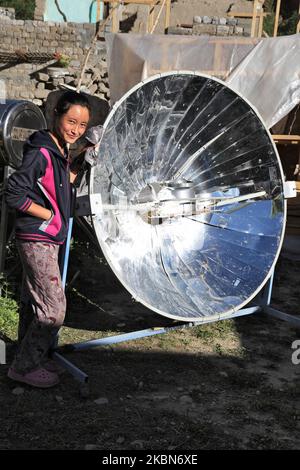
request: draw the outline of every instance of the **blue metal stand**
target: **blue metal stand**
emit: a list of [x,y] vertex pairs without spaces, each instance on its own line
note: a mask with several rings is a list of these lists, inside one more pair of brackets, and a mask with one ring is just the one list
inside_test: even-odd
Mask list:
[[[52,356],[57,362],[72,374],[74,378],[87,387],[88,379],[88,375],[62,356],[58,351],[67,352],[85,350],[101,346],[111,345],[166,333],[173,331],[202,325],[206,323],[211,323],[216,321],[236,318],[242,316],[260,312],[267,314],[282,320],[287,321],[297,327],[300,327],[300,318],[281,312],[270,307],[274,275],[274,270],[267,283],[260,293],[253,301],[253,305],[246,308],[241,309],[236,312],[224,315],[219,319],[199,321],[184,323],[175,326],[167,327],[152,328],[93,340],[79,343],[71,344],[55,349]],[[69,228],[66,244],[62,277],[64,287],[65,286],[68,266],[70,245],[73,222],[73,218],[70,219]],[[82,395],[88,395],[87,389],[81,388]]]

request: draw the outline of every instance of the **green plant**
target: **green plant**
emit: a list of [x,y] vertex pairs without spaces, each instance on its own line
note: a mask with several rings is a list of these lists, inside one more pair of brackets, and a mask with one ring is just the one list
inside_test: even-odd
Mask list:
[[61,53],[55,53],[55,55],[54,56],[57,61],[57,64],[61,67],[67,68],[70,65],[71,59],[68,55]]
[[263,27],[264,31],[271,37],[273,36],[275,19],[275,14],[276,13],[272,12],[264,18],[264,22]]
[[21,20],[33,19],[34,17],[35,4],[35,0],[0,0],[0,7],[14,8],[15,10],[16,15],[16,19],[23,19]]
[[1,333],[3,333],[7,336],[15,338],[16,336],[18,321],[18,306],[15,300],[8,297],[0,297],[0,329]]
[[278,34],[279,35],[281,36],[286,35],[291,35],[296,33],[296,30],[299,18],[299,17],[297,10],[293,11],[291,15],[283,19],[281,24],[279,25]]

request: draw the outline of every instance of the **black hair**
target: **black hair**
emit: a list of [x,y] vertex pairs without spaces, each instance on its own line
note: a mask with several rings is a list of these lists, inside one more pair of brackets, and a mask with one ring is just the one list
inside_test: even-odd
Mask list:
[[91,116],[91,107],[87,97],[84,94],[75,92],[76,91],[68,91],[64,93],[63,93],[59,99],[56,105],[55,111],[55,115],[59,118],[68,112],[72,105],[78,105],[87,108]]

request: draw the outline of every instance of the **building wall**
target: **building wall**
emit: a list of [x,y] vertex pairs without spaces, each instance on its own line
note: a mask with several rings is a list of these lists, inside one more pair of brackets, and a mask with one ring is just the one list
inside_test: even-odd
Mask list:
[[[82,0],[75,2],[72,0],[59,0],[58,3],[60,9],[64,14],[68,22],[89,23],[95,23],[97,15],[97,0]],[[46,0],[45,4],[44,21],[50,21],[61,22],[65,21],[64,17],[59,11],[56,4],[55,0]],[[100,6],[100,18],[98,19],[103,19],[103,4],[101,1]]]
[[[1,52],[9,52],[13,54],[17,51],[47,53],[51,56],[58,52],[70,57],[71,61],[67,70],[69,77],[67,81],[73,86],[71,78],[73,77],[76,85],[76,81],[80,75],[84,60],[96,30],[94,24],[84,23],[65,23],[24,20],[6,20],[0,22],[0,32]],[[47,67],[54,65],[57,61],[51,57],[50,61],[37,64],[24,62],[17,64],[6,62],[0,59],[0,77],[2,88],[4,83],[7,99],[24,99],[37,100],[37,104],[42,104],[49,92],[57,87],[58,82],[47,77]],[[99,70],[99,74],[103,72],[103,63],[106,59],[106,52],[105,43],[98,40],[89,60],[89,67],[93,67]]]

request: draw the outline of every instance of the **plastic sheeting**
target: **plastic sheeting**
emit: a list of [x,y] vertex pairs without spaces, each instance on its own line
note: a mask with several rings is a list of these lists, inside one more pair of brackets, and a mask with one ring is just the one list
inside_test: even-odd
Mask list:
[[108,58],[110,91],[112,104],[118,100],[132,87],[146,78],[161,72],[175,70],[186,70],[195,71],[218,77],[226,81],[228,85],[248,99],[261,115],[265,122],[266,126],[270,128],[291,111],[300,101],[300,35],[296,35],[267,39],[202,36],[198,37],[181,36],[117,34],[106,34]]

